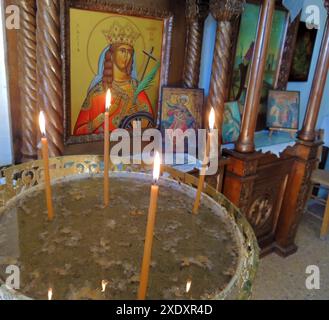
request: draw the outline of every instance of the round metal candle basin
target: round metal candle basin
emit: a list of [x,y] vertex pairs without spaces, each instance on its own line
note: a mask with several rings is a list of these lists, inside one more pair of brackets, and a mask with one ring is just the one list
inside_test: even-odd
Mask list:
[[[2,173],[4,184],[0,185],[0,300],[19,299],[67,299],[71,300],[90,299],[99,300],[136,299],[139,285],[152,180],[152,167],[145,165],[110,165],[110,206],[103,206],[103,158],[99,156],[72,156],[49,159],[52,185],[52,195],[55,217],[53,221],[48,221],[44,189],[44,171],[42,161],[35,161],[7,168]],[[206,299],[250,299],[252,292],[252,287],[258,263],[259,251],[254,232],[244,217],[234,205],[209,185],[205,186],[198,215],[191,214],[199,179],[163,165],[159,186],[159,196],[147,295],[147,299],[174,299],[183,300]]]

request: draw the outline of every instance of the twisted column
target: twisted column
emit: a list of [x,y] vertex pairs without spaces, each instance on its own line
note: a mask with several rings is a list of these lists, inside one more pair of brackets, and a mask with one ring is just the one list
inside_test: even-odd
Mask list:
[[187,0],[186,8],[187,30],[187,35],[186,50],[184,67],[183,78],[183,86],[187,88],[198,88],[199,84],[199,80],[202,48],[203,32],[204,21],[207,15],[208,11],[207,1],[203,0]]
[[23,0],[19,2],[20,9],[21,31],[19,37],[19,50],[20,72],[19,78],[21,93],[21,109],[22,129],[23,129],[21,150],[23,162],[38,158],[37,157],[37,108],[37,82],[36,59],[36,4],[35,0]]
[[47,119],[47,133],[49,144],[49,153],[51,157],[61,156],[64,150],[63,135],[64,133],[63,126],[62,83],[60,29],[60,5],[59,0],[37,0],[37,42],[38,80],[38,105],[39,109],[44,111]]
[[[224,107],[224,105],[227,100],[228,94],[228,78],[232,61],[231,60],[232,28],[232,19],[237,17],[242,13],[245,2],[245,0],[210,0],[210,11],[211,13],[217,21],[217,27],[216,38],[213,61],[210,87],[206,110],[208,113],[212,107],[216,112],[216,124],[221,138]],[[220,138],[219,143],[222,142]]]

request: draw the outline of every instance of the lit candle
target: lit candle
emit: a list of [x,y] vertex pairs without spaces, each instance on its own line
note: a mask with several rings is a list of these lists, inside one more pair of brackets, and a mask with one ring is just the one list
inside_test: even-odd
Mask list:
[[203,190],[206,172],[209,161],[210,151],[211,148],[212,132],[214,128],[215,122],[215,112],[213,108],[212,107],[209,117],[209,130],[207,140],[205,153],[204,158],[200,172],[198,186],[197,193],[193,209],[193,214],[197,214],[199,209],[201,199],[201,195]]
[[140,285],[138,293],[138,300],[145,300],[146,296],[147,289],[149,276],[149,272],[151,259],[154,230],[157,208],[158,197],[159,191],[158,181],[160,176],[160,170],[161,162],[159,153],[156,153],[154,161],[154,171],[153,173],[154,183],[152,184],[151,191],[150,203],[148,215],[148,220],[147,224],[143,258],[141,274],[140,279]]
[[48,293],[48,299],[49,301],[52,300],[53,292],[52,288],[49,288]]
[[100,292],[105,293],[106,289],[106,288],[109,283],[107,280],[102,280],[101,287],[102,285],[102,291]]
[[109,204],[109,149],[110,145],[109,132],[109,112],[111,105],[111,98],[112,100],[111,92],[112,91],[108,90],[106,96],[106,107],[105,116],[104,137],[104,205],[107,207]]
[[186,293],[189,293],[191,288],[192,282],[191,280],[188,280],[186,286]]
[[46,124],[45,117],[43,112],[40,112],[39,118],[39,122],[40,130],[42,134],[41,142],[42,144],[42,154],[44,165],[45,188],[46,194],[46,200],[47,204],[48,216],[49,221],[53,220],[54,215],[53,208],[52,199],[51,184],[50,180],[49,163],[48,145],[48,141],[46,135]]

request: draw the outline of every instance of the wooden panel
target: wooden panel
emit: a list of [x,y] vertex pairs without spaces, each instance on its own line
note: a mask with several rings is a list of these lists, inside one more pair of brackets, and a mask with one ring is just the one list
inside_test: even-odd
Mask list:
[[295,159],[294,155],[286,156],[279,158],[270,153],[264,154],[263,153],[243,154],[232,151],[225,150],[225,154],[229,156],[231,161],[227,168],[224,183],[224,195],[237,206],[238,206],[253,227],[263,254],[273,251],[275,247],[275,235],[278,223],[279,216],[283,201],[289,175],[292,170]]
[[281,207],[284,193],[287,183],[288,176],[293,164],[293,158],[287,159],[275,159],[273,156],[270,163],[268,158],[264,158],[259,164],[257,171],[257,177],[254,183],[252,195],[247,213],[248,219],[253,226],[261,247],[263,249],[274,242],[276,226],[277,226],[278,217]]

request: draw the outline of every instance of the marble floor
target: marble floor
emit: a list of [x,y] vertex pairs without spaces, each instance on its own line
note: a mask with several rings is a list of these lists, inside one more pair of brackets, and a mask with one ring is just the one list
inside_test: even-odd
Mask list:
[[[296,242],[299,248],[296,254],[284,259],[274,254],[268,256],[261,260],[254,288],[254,292],[253,299],[260,300],[311,300],[315,299],[320,300],[329,300],[329,237],[325,240],[321,240],[319,236],[322,222],[317,212],[316,216],[309,213],[304,213],[299,230],[297,235]],[[306,270],[309,265],[319,266],[320,272],[320,290],[308,290],[306,287],[306,280],[309,275]]]

